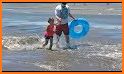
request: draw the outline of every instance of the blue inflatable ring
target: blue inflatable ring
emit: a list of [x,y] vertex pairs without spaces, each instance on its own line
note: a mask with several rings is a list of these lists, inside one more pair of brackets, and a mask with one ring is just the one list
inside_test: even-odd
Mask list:
[[[84,36],[88,33],[89,29],[89,23],[85,20],[87,19],[81,18],[74,20],[70,23],[69,28],[69,33],[70,37],[78,39]],[[82,26],[82,30],[79,32],[75,32],[75,30],[74,30],[76,26],[77,26],[80,25]]]

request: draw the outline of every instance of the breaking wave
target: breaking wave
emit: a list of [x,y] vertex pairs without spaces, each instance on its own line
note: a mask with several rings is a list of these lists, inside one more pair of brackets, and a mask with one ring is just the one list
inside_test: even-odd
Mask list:
[[22,36],[18,37],[14,36],[3,36],[2,42],[2,46],[10,50],[21,50],[28,49],[33,50],[35,48],[41,47],[41,43],[42,45],[44,41],[44,38],[40,38],[37,34],[37,36]]

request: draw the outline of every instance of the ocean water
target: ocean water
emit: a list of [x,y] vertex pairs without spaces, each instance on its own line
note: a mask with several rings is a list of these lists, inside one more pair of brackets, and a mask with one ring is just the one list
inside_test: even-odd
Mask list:
[[[42,8],[47,5],[43,4],[39,4],[39,2],[36,6],[35,3],[31,3],[26,5],[25,3],[19,4],[5,4],[7,3],[3,4],[2,21],[2,28],[3,40],[3,44],[7,43],[6,42],[10,43],[10,41],[13,42],[19,43],[25,45],[25,44],[29,44],[34,42],[34,44],[44,40],[44,36],[43,33],[45,30],[48,24],[47,21],[49,17],[51,17],[55,18],[54,13],[54,9],[52,8]],[[74,18],[84,18],[88,21],[90,26],[90,30],[89,33],[93,31],[91,30],[95,30],[97,32],[97,30],[102,30],[104,31],[99,31],[99,33],[100,34],[96,33],[96,37],[100,36],[103,37],[109,37],[111,39],[121,39],[122,37],[122,15],[114,14],[116,15],[106,14],[108,15],[96,14],[87,14],[89,15],[83,14],[72,14],[76,17]],[[114,12],[119,11],[121,14],[121,5],[120,8],[110,8],[112,9],[108,8],[108,10],[112,11]],[[55,5],[53,4],[49,5],[49,7],[54,6],[58,5],[55,2]],[[79,28],[77,28],[77,32],[80,32],[81,29]],[[99,12],[98,10],[94,10],[90,8],[90,10],[92,10],[98,12]],[[111,5],[115,6],[118,4],[112,4]],[[69,23],[70,22],[73,20],[69,19]],[[93,36],[92,33],[89,37],[91,37]],[[100,6],[103,6],[105,4],[101,4]],[[96,6],[98,5],[99,7],[99,5],[100,4],[96,4]],[[55,39],[54,43],[56,41]],[[91,3],[90,5],[92,5]],[[88,38],[88,34],[87,37]],[[118,5],[119,7],[119,4]],[[73,12],[73,9],[72,10]],[[44,11],[46,12],[43,12]]]
[[[27,71],[42,71],[46,70],[51,71],[61,71],[66,70],[73,71],[71,70],[88,71],[120,71],[121,69],[121,63],[122,53],[121,49],[122,29],[122,15],[120,14],[111,15],[93,14],[87,14],[89,15],[83,14],[72,14],[77,18],[86,18],[90,25],[90,29],[88,34],[80,39],[71,39],[72,44],[78,49],[72,50],[67,50],[69,51],[59,49],[59,51],[53,52],[52,52],[45,50],[40,50],[38,49],[44,41],[44,37],[43,33],[45,30],[47,25],[48,25],[47,21],[49,17],[54,17],[54,10],[49,8],[42,9],[45,5],[47,4],[38,4],[32,3],[28,5],[24,4],[13,4],[15,5],[9,4],[3,4],[2,26],[2,36],[3,56],[3,70],[6,71],[8,70],[13,71],[20,71],[18,70]],[[119,11],[121,14],[121,8],[116,9],[112,9],[108,8],[108,10],[110,10],[114,12]],[[61,41],[61,45],[65,45],[64,38],[62,35]],[[99,11],[97,10],[89,9],[97,12]],[[58,4],[53,4],[54,7]],[[102,6],[106,6],[103,4],[99,5]],[[69,22],[73,21],[70,18]],[[56,65],[56,63],[59,63],[59,66]],[[54,44],[56,41],[56,39],[54,39]],[[41,11],[38,10],[41,9],[43,10]],[[21,66],[17,68],[16,66]],[[27,70],[27,67],[31,67],[29,68]],[[111,5],[115,5],[117,4],[113,4]],[[8,49],[7,51],[4,49]],[[15,65],[12,67],[10,66]],[[55,48],[55,46],[52,47]]]
[[[39,36],[39,33],[42,34],[42,30],[45,29],[46,25],[48,25],[47,21],[49,17],[54,17],[55,19],[54,13],[54,9],[50,8],[45,8],[42,10],[42,7],[46,5],[44,4],[37,4],[37,7],[35,4],[32,3],[27,5],[25,4],[3,4],[3,8],[2,25],[3,35],[7,34],[5,33],[10,33],[10,35],[14,35],[12,34],[16,32],[19,33],[17,32],[30,33],[38,33]],[[87,19],[90,24],[90,27],[106,29],[117,29],[121,30],[122,28],[122,15],[117,15],[119,14],[113,15],[100,15],[96,14],[90,15],[74,14],[75,18],[83,18]],[[116,12],[118,10],[121,12],[121,8],[117,8],[119,9],[112,9],[111,11]],[[37,10],[48,11],[47,10],[51,12],[42,12]],[[32,5],[35,5],[33,9]],[[56,4],[54,5],[53,3],[54,7]],[[98,12],[98,10],[95,11]],[[68,21],[71,22],[71,20]],[[115,5],[117,4],[112,4]],[[103,5],[102,3],[101,5]],[[108,9],[110,9],[109,7]],[[26,7],[23,7],[24,6]]]
[[[48,24],[47,22],[48,18],[52,16],[53,17],[55,16],[52,14],[35,14],[37,13],[29,14],[21,13],[21,14],[17,12],[9,13],[10,10],[6,11],[3,11],[3,20],[2,22],[3,36],[5,33],[9,33],[10,31],[13,32],[22,32],[33,33],[31,32],[37,33],[41,32],[41,34],[44,27],[45,29]],[[76,14],[78,15],[73,15],[77,18],[83,18],[87,19],[90,25],[90,27],[98,28],[107,29],[116,29],[121,30],[122,28],[122,16],[120,15],[82,15],[78,14],[80,15]],[[8,15],[10,14],[11,16]],[[71,20],[70,21],[71,23]]]
[[[8,44],[8,43],[10,44],[11,42],[16,45],[21,47],[21,45],[30,44],[37,44],[45,39],[42,37],[44,37],[43,33],[45,30],[48,24],[47,22],[48,18],[52,17],[55,18],[54,14],[54,10],[53,8],[57,5],[57,3],[49,5],[48,3],[48,7],[50,8],[42,8],[45,7],[47,3],[46,4],[42,4],[38,3],[36,6],[35,3],[25,4],[26,3],[18,4],[14,3],[16,4],[11,3],[9,4],[5,3],[4,5],[3,3],[2,20],[2,31],[3,41],[3,45],[9,47]],[[89,34],[84,38],[83,36],[82,39],[88,38],[87,39],[91,37],[91,39],[94,37],[98,37],[109,38],[114,40],[115,39],[121,40],[122,38],[122,15],[117,13],[118,14],[109,14],[105,15],[101,14],[95,14],[96,13],[90,14],[79,14],[75,13],[77,14],[72,14],[76,17],[74,18],[85,18],[89,23],[90,27]],[[121,4],[111,4],[111,6],[120,6],[120,7],[116,8],[110,8],[106,9],[106,12],[112,11],[113,12],[117,12],[122,13],[121,6]],[[93,10],[99,13],[99,11],[92,8],[88,8],[87,10]],[[92,5],[101,6],[105,6],[105,4],[100,4],[102,5],[96,4],[89,4]],[[80,32],[81,29],[79,28],[77,28],[76,32]],[[94,31],[96,31],[95,35],[91,33]],[[69,19],[69,23],[70,22],[73,20]],[[79,10],[83,12],[81,9]],[[56,40],[55,38],[54,43]],[[74,10],[72,9],[71,9],[72,11]],[[86,9],[83,10],[86,11],[86,10]],[[12,46],[14,45],[9,45]],[[52,7],[53,5],[54,7]],[[64,43],[63,41],[62,43]],[[98,32],[100,33],[97,33]],[[73,42],[73,39],[72,40]],[[7,45],[4,45],[5,44]]]

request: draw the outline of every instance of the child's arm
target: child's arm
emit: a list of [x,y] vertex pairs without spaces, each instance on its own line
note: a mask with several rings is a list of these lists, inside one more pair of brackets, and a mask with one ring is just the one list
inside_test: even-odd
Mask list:
[[56,31],[56,24],[54,24],[54,29],[53,27],[54,34]]
[[46,31],[50,31],[49,27],[48,25]]

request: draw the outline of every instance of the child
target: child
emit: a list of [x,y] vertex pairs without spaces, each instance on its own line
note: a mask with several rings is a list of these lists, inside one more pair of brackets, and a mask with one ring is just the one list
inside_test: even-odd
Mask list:
[[44,48],[48,43],[49,39],[50,41],[50,45],[48,49],[51,50],[52,50],[53,42],[53,36],[55,32],[56,27],[54,23],[54,19],[53,18],[49,18],[48,21],[49,25],[48,25],[46,30],[44,34],[45,36],[45,43],[43,45]]

